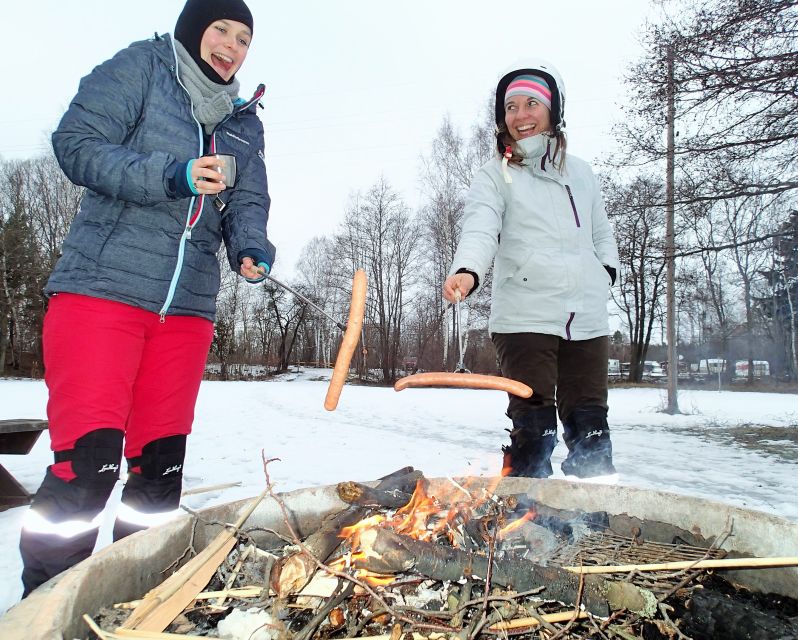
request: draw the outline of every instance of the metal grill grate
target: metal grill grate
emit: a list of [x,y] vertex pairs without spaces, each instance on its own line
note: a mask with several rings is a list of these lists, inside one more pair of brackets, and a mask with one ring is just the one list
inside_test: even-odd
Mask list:
[[[607,530],[591,532],[575,542],[558,547],[549,563],[554,566],[609,565],[642,564],[722,558],[726,555],[724,551],[716,548],[709,549],[683,544],[674,544],[654,542],[619,535]],[[671,572],[633,572],[631,577],[620,574],[607,578],[629,581],[658,595],[669,592],[684,579],[689,570],[679,570]]]

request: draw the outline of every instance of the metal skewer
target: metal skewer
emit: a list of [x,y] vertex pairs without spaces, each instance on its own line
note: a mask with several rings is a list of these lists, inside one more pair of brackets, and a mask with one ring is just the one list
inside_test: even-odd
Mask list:
[[462,319],[461,314],[461,294],[459,288],[455,292],[454,314],[455,312],[455,330],[458,343],[459,353],[459,358],[456,369],[456,372],[465,372],[466,370],[464,365],[463,346],[463,339],[461,327],[461,323]]
[[346,325],[336,320],[329,314],[327,312],[300,293],[275,278],[270,273],[263,274],[266,278],[282,288],[288,291],[312,307],[331,321],[342,331],[346,332]]

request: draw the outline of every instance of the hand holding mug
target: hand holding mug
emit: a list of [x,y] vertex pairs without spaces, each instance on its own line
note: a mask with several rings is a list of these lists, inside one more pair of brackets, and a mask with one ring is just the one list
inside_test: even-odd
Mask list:
[[195,159],[191,166],[191,175],[192,185],[195,191],[202,195],[216,195],[225,189],[224,175],[221,171],[217,170],[222,168],[225,159],[212,155],[210,156],[203,156]]

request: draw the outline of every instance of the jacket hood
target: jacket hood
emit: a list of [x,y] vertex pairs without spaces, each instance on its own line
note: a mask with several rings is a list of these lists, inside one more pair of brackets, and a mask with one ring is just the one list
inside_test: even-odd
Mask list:
[[565,128],[564,110],[565,104],[565,89],[563,81],[559,72],[551,63],[539,58],[522,59],[503,71],[497,85],[495,99],[495,121],[497,125],[504,123],[504,98],[509,84],[517,76],[523,74],[532,74],[541,76],[547,81],[552,92],[551,121],[557,131]]
[[[156,33],[151,39],[132,43],[131,46],[146,46],[153,47],[157,55],[172,69],[176,69],[176,53],[173,46],[174,38],[169,34],[160,34]],[[236,111],[244,111],[255,112],[258,105],[265,92],[265,85],[259,84],[251,98],[243,100],[241,104],[236,104]]]

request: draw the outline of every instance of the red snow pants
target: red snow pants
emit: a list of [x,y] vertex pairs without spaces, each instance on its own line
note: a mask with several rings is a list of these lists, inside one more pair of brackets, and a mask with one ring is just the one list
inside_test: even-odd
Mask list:
[[[168,436],[190,434],[196,400],[213,333],[213,323],[205,318],[182,316],[167,316],[163,324],[158,314],[122,303],[75,294],[61,293],[51,298],[44,323],[43,340],[46,383],[49,391],[48,414],[52,451],[71,450],[76,441],[88,433],[100,429],[116,429],[125,432],[124,457],[137,458],[147,443]],[[52,469],[55,475],[67,481],[75,478],[69,461],[55,464]]]
[[19,542],[23,565],[22,579],[25,595],[55,575],[89,556],[97,539],[101,514],[119,476],[123,442],[129,470],[114,528],[115,540],[147,526],[155,518],[179,507],[186,434],[190,432],[200,383],[213,333],[213,322],[198,317],[170,316],[162,323],[158,314],[122,303],[62,292],[51,299],[43,327],[45,380],[49,390],[48,413],[54,464],[49,467],[25,517]]

